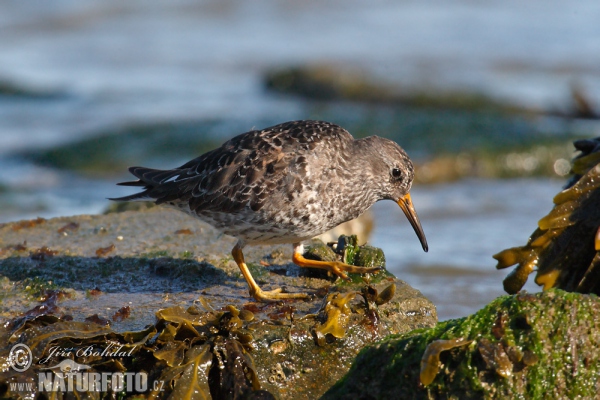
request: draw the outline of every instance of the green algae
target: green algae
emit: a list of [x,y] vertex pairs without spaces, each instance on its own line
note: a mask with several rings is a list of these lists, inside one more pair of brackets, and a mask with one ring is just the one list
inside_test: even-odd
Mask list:
[[[385,268],[385,255],[381,249],[368,245],[358,245],[357,235],[341,235],[335,245],[335,251],[331,245],[327,245],[319,240],[315,240],[311,241],[307,248],[305,255],[306,258],[325,261],[341,261],[349,265],[365,267],[378,267]],[[354,275],[361,275],[359,274],[351,274]]]
[[46,280],[39,277],[40,276],[36,276],[31,278],[26,278],[17,283],[19,287],[23,288],[24,292],[29,300],[39,299],[42,295],[48,291],[53,290],[59,290],[60,286],[50,280]]
[[164,257],[142,258],[125,258],[118,256],[107,258],[94,258],[63,256],[56,255],[46,260],[42,263],[25,257],[12,257],[1,260],[2,270],[2,275],[13,281],[18,281],[23,288],[32,287],[25,291],[34,295],[48,289],[55,289],[59,287],[65,287],[81,290],[86,290],[90,288],[99,288],[103,291],[115,292],[126,289],[130,291],[146,291],[157,285],[139,276],[149,273],[158,277],[170,278],[161,284],[162,290],[168,290],[168,287],[176,287],[180,290],[191,290],[209,282],[221,281],[227,276],[224,272],[205,262],[199,262],[191,258],[176,258]]
[[372,283],[380,283],[382,280],[396,277],[385,269],[385,256],[382,249],[368,245],[358,245],[357,235],[341,235],[338,239],[337,243],[326,244],[317,239],[311,241],[306,248],[305,258],[324,261],[341,261],[349,265],[364,267],[381,267],[379,272],[370,274],[348,273],[348,281],[340,279],[336,280],[336,285],[341,286],[349,286],[363,283],[365,279]]
[[110,202],[109,204],[103,212],[104,214],[124,212],[127,211],[137,211],[146,209],[151,208],[156,206],[154,202],[143,202]]
[[168,257],[170,253],[166,250],[157,250],[155,251],[147,252],[140,255],[141,258],[151,259],[155,258]]
[[368,245],[360,246],[354,257],[353,261],[356,265],[366,267],[380,267],[385,268],[386,263],[385,256],[382,249]]
[[[369,398],[558,398],[595,398],[600,384],[600,356],[597,349],[600,344],[600,302],[597,296],[553,290],[533,295],[524,293],[500,297],[475,314],[465,318],[438,323],[434,328],[416,330],[407,334],[390,336],[383,341],[361,351],[347,375],[324,395],[323,399],[340,399],[359,398],[363,395]],[[471,344],[444,352],[440,355],[443,366],[428,387],[420,384],[419,367],[427,346],[435,340],[459,339],[472,340]],[[502,377],[488,351],[493,347],[506,354],[512,365],[508,374]]]
[[190,251],[184,251],[180,253],[178,258],[183,259],[191,259],[194,257],[194,253]]

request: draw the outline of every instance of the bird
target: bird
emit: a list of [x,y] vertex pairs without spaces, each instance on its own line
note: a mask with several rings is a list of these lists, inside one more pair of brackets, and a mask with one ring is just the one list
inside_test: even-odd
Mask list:
[[238,239],[231,253],[248,285],[250,295],[259,302],[270,302],[288,299],[308,299],[306,293],[288,293],[279,288],[270,291],[262,290],[253,278],[244,259],[243,250],[247,245],[292,243],[293,247],[292,262],[301,267],[324,269],[343,279],[348,279],[347,273],[374,273],[380,268],[351,266],[342,262],[305,259],[302,242],[318,235],[346,221],[356,218],[380,200],[392,200],[400,206],[418,237],[424,251],[428,252],[428,244],[409,192],[414,178],[414,167],[407,153],[394,141],[377,136],[372,136],[356,139],[345,129],[333,123],[323,121],[297,120],[243,133],[227,141],[222,145],[174,169],[164,170],[141,167],[130,167],[129,171],[137,180],[118,183],[118,185],[141,187],[143,191],[127,196],[109,199],[117,201],[150,201],[178,209],[215,227],[223,233]]

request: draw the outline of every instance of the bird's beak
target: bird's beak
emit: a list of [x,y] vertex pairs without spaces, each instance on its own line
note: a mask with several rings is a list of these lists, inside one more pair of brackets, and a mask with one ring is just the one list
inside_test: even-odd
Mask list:
[[427,252],[428,250],[428,246],[426,238],[422,227],[417,214],[415,210],[409,193],[408,193],[397,201],[397,202],[400,207],[406,216],[416,233],[422,245],[424,251]]

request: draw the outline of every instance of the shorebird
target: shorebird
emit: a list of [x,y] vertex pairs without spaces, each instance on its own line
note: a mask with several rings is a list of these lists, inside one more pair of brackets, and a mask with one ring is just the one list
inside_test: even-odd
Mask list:
[[253,130],[236,136],[219,147],[200,156],[175,169],[161,170],[142,167],[132,167],[128,170],[139,180],[119,183],[120,185],[142,187],[142,192],[110,200],[123,201],[149,201],[173,207],[210,224],[224,233],[238,238],[232,254],[248,285],[250,294],[258,301],[272,301],[308,298],[305,293],[283,293],[281,289],[263,291],[254,280],[244,260],[243,248],[247,245],[293,243],[293,262],[301,267],[325,269],[344,279],[348,279],[346,273],[371,273],[377,271],[377,267],[358,267],[335,261],[331,262],[306,259],[303,255],[302,241],[312,238],[346,221],[356,218],[379,200],[393,200],[400,206],[418,236],[424,251],[428,251],[427,241],[409,193],[414,177],[413,164],[404,150],[393,141],[376,136],[354,139],[348,131],[332,123],[321,121],[300,120],[284,123],[260,130]]

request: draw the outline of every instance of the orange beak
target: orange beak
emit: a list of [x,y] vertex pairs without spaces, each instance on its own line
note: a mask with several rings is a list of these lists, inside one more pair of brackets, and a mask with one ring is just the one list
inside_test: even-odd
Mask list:
[[417,214],[415,210],[409,193],[408,193],[396,202],[400,207],[406,216],[416,233],[422,245],[424,251],[427,252],[428,250],[428,246],[426,238],[424,232]]

